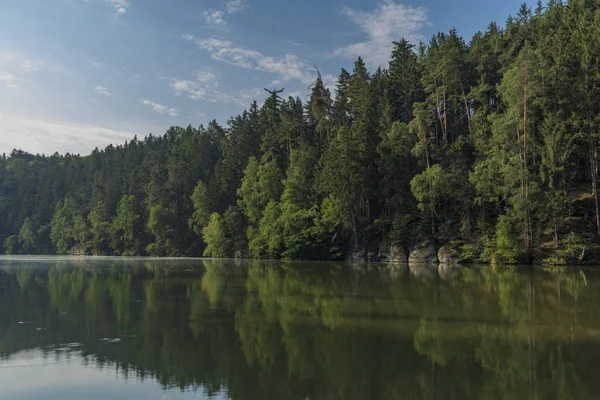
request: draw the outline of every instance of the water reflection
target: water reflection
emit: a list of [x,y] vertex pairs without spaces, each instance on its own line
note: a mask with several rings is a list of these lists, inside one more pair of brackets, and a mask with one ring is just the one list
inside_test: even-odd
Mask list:
[[149,381],[158,383],[164,394],[239,399],[367,399],[598,398],[600,390],[594,367],[600,360],[600,311],[596,306],[600,296],[600,276],[590,272],[546,273],[487,268],[377,266],[350,269],[342,264],[291,263],[191,260],[56,259],[29,261],[0,259],[0,388],[20,379],[33,382],[29,370],[5,374],[6,368],[33,351],[38,359],[58,360],[44,369],[61,377],[51,387],[60,394],[73,393],[72,370],[112,372],[112,384],[94,385],[99,394],[117,393],[126,380],[130,389]]

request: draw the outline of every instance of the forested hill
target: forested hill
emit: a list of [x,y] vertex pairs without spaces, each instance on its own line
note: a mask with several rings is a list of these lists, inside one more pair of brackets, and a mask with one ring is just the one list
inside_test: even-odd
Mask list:
[[434,35],[428,43],[415,47],[403,40],[396,41],[388,68],[369,72],[360,58],[351,71],[342,70],[335,88],[327,88],[319,76],[304,101],[274,90],[262,105],[255,103],[224,127],[213,121],[205,127],[171,128],[162,136],[152,136],[96,151],[85,157],[70,155],[34,156],[17,150],[0,159],[0,238],[6,253],[53,253],[238,257],[338,259],[357,249],[373,253],[384,244],[414,248],[425,243],[450,244],[466,258],[497,262],[523,262],[530,261],[577,262],[594,260],[600,240],[600,224],[598,198],[598,142],[600,135],[600,0],[570,0],[567,5],[555,0],[532,9],[525,6],[501,28],[493,23],[466,42],[455,30]]

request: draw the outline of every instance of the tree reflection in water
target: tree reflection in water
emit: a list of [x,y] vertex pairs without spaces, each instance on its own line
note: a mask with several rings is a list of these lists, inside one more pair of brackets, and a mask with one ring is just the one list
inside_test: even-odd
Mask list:
[[[0,352],[4,359],[26,349],[43,348],[48,355],[78,350],[93,365],[119,369],[122,378],[156,378],[164,388],[202,388],[208,395],[223,392],[233,399],[361,399],[447,398],[459,399],[507,398],[597,398],[600,388],[593,366],[600,361],[600,310],[596,307],[600,294],[600,276],[590,272],[546,273],[494,268],[377,266],[349,268],[344,264],[201,260],[81,260],[76,262],[65,260],[44,263],[0,260]],[[82,343],[77,347],[64,347],[65,343]]]

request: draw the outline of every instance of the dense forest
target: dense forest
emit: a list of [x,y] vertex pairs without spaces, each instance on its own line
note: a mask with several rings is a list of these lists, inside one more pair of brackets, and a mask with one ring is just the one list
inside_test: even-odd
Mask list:
[[71,154],[43,156],[16,151],[0,159],[0,240],[6,253],[243,257],[302,259],[341,259],[350,253],[377,254],[378,248],[391,245],[411,249],[428,244],[453,246],[463,259],[502,263],[541,261],[557,263],[595,262],[600,242],[598,142],[600,137],[600,0],[550,1],[530,9],[526,4],[501,27],[494,23],[465,42],[456,30],[435,34],[428,42],[415,46],[402,39],[395,43],[388,67],[370,71],[359,57],[351,71],[342,70],[334,88],[327,88],[319,73],[305,101],[272,89],[263,105],[255,103],[223,126],[213,120],[205,127],[172,127],[162,136],[151,135],[81,156]]

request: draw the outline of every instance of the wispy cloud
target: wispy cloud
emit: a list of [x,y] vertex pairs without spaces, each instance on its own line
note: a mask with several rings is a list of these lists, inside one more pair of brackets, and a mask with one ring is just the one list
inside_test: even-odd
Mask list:
[[22,54],[11,52],[2,52],[0,55],[0,64],[4,65],[8,69],[13,73],[17,74],[22,72],[27,73],[33,73],[42,70],[47,70],[55,72],[68,72],[66,69],[59,65],[43,61],[30,58]]
[[197,38],[192,35],[183,35],[184,39],[194,42],[200,49],[208,51],[213,59],[223,61],[235,66],[243,68],[251,68],[254,66],[255,60],[262,58],[262,54],[256,51],[244,49],[234,46],[232,42],[213,38],[205,39],[201,39]]
[[258,99],[262,96],[264,96],[264,90],[257,88],[250,89],[244,89],[236,93],[221,93],[216,97],[216,101],[231,103],[237,105],[241,107],[247,107],[253,101]]
[[209,71],[204,70],[196,72],[196,78],[192,80],[174,80],[171,85],[177,95],[185,95],[194,100],[202,100],[210,102],[218,102],[229,103],[244,107],[248,106],[250,102],[258,98],[263,92],[259,89],[247,89],[234,93],[227,93],[219,89],[219,83],[216,75]]
[[166,114],[172,117],[175,117],[179,115],[179,110],[174,108],[171,108],[161,104],[145,99],[141,101],[142,104],[150,106],[154,111],[160,114]]
[[228,14],[233,14],[239,12],[245,8],[246,8],[246,2],[243,0],[233,0],[226,3],[226,10]]
[[19,85],[16,77],[13,75],[5,71],[0,71],[0,85],[4,86],[8,88],[19,88]]
[[397,3],[392,0],[386,0],[371,12],[357,11],[347,8],[342,11],[349,19],[360,27],[367,35],[368,40],[336,49],[334,53],[340,56],[352,58],[362,56],[371,65],[387,65],[393,46],[393,42],[404,38],[415,43],[424,37],[420,32],[422,28],[429,25],[427,9],[423,7],[416,7]]
[[109,89],[103,86],[97,86],[93,89],[98,93],[107,96],[112,96],[112,94],[109,90]]
[[185,94],[192,99],[196,100],[209,98],[214,95],[215,91],[218,86],[218,83],[216,75],[209,71],[198,71],[195,80],[175,80],[172,84],[172,88],[175,90],[176,94]]
[[292,54],[287,54],[280,58],[268,57],[264,57],[257,61],[256,70],[280,74],[284,81],[292,79],[297,79],[304,82],[310,82],[313,78],[313,66],[309,63]]
[[0,152],[9,152],[13,149],[21,149],[33,153],[40,153],[51,154],[55,152],[65,153],[66,152],[88,154],[96,147],[104,147],[111,143],[121,143],[134,137],[135,133],[117,130],[86,124],[76,124],[64,122],[50,121],[7,115],[0,112],[0,125],[3,133],[0,137]]
[[283,81],[288,81],[293,79],[297,79],[304,83],[309,83],[313,81],[315,77],[315,73],[313,65],[307,61],[293,54],[287,54],[282,57],[272,57],[266,56],[259,52],[254,50],[237,47],[232,42],[213,38],[201,39],[189,34],[181,36],[184,39],[193,42],[202,50],[209,52],[212,58],[241,68],[250,69],[266,72],[279,74]]
[[15,61],[17,57],[18,56],[12,53],[4,52],[2,53],[0,53],[0,59],[10,61]]
[[215,10],[213,11],[208,11],[204,12],[205,20],[205,22],[209,25],[217,27],[224,28],[228,25],[226,21],[224,19],[224,12],[219,10]]
[[97,61],[92,61],[94,60],[90,61],[90,65],[95,68],[103,68],[106,66],[102,63]]
[[46,65],[44,62],[29,60],[27,60],[20,64],[20,67],[23,71],[31,73],[32,72],[36,72]]
[[126,14],[130,6],[130,4],[129,0],[105,0],[105,3],[106,2],[114,8],[116,14]]
[[228,2],[227,2],[224,9],[213,9],[204,12],[205,21],[207,25],[224,30],[228,28],[229,24],[225,18],[226,14],[234,14],[239,12],[246,8],[246,2],[243,0],[233,0]]

